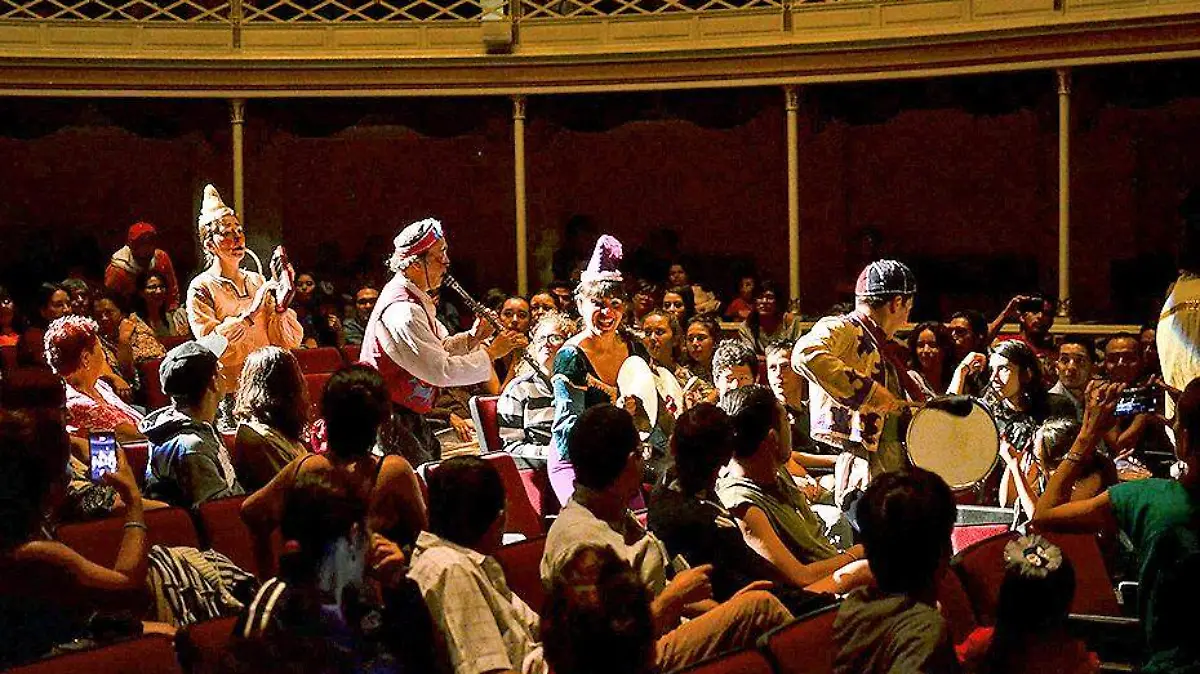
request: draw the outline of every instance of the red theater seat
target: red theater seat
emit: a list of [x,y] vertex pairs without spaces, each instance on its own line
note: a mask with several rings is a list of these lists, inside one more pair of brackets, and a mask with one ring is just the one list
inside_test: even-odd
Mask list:
[[335,347],[322,347],[309,349],[293,349],[292,352],[299,362],[301,369],[305,374],[316,373],[331,373],[341,369],[345,363],[341,351]]
[[159,367],[162,360],[157,358],[141,362],[139,369],[143,393],[149,410],[154,410],[166,406],[169,402],[169,398],[163,393],[159,375]]
[[144,484],[145,479],[146,467],[148,463],[149,447],[149,442],[134,442],[132,443],[123,443],[122,448],[132,471],[139,485]]
[[[498,471],[505,488],[506,496],[507,525],[506,532],[523,534],[527,539],[541,536],[544,532],[539,512],[535,509],[526,493],[523,482],[512,456],[502,451],[480,455],[482,459],[492,464]],[[428,493],[426,481],[437,469],[441,462],[429,462],[418,467],[417,472],[422,481],[423,494],[428,502]]]
[[472,396],[468,403],[471,414],[476,430],[482,453],[502,451],[502,445],[499,435],[499,428],[497,412],[497,401],[499,396]]
[[143,636],[93,649],[65,654],[8,670],[10,674],[123,674],[178,674],[182,671],[177,660],[174,647],[169,637],[155,634]]
[[158,340],[164,347],[168,351],[192,339],[192,335],[177,335],[173,336],[158,337]]
[[203,503],[196,509],[200,528],[208,547],[223,554],[240,567],[258,576],[253,543],[250,531],[240,516],[241,505],[245,500],[246,496],[236,496]]
[[816,611],[769,632],[760,639],[759,647],[766,651],[768,657],[774,665],[774,670],[779,674],[831,674],[833,670],[833,660],[836,650],[833,645],[832,628],[839,606],[833,605]]
[[[56,534],[57,540],[77,551],[86,558],[100,565],[110,566],[115,562],[123,535],[124,516],[116,516],[94,521],[68,524],[58,527]],[[200,539],[191,518],[186,510],[179,508],[167,508],[147,511],[144,518],[148,529],[148,541],[150,545],[200,547]]]
[[550,484],[546,467],[542,466],[538,468],[522,468],[518,471],[526,494],[534,510],[544,517],[557,514],[561,508],[557,498]]
[[[1071,613],[1113,616],[1121,616],[1120,607],[1094,535],[1072,534],[1048,534],[1045,538],[1058,545],[1074,567],[1076,578],[1076,590],[1071,609]],[[999,590],[1005,575],[1003,548],[1015,535],[1007,535],[987,539],[968,547],[955,555],[952,563],[972,604],[978,624],[984,626],[994,625]]]
[[497,551],[495,558],[504,571],[507,583],[512,591],[536,611],[540,611],[545,598],[545,590],[540,577],[540,563],[545,545],[545,536],[533,538],[503,546]]
[[307,373],[303,375],[308,388],[310,403],[310,421],[314,421],[321,418],[321,401],[323,392],[326,385],[332,376],[332,372],[324,372],[320,373]]
[[701,662],[681,670],[676,670],[675,674],[773,674],[773,670],[769,661],[759,652],[755,650],[744,650],[735,653],[718,656]]
[[175,643],[180,663],[187,674],[216,674],[223,671],[223,657],[229,646],[234,628],[238,619],[235,615],[196,623],[179,630],[176,636]]
[[361,348],[361,344],[348,344],[341,347],[342,356],[346,363],[350,364],[358,362],[360,356]]
[[17,346],[0,346],[0,371],[11,372],[18,368],[17,355]]

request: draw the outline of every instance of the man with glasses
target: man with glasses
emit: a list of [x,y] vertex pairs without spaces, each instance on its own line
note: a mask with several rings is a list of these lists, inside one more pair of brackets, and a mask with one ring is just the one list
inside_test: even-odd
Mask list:
[[371,286],[365,285],[356,292],[353,317],[344,322],[345,344],[361,344],[369,317],[379,297],[379,291]]
[[559,348],[579,330],[577,324],[563,313],[551,312],[542,316],[535,326],[528,352],[540,366],[536,372],[526,363],[520,362],[516,376],[506,385],[497,403],[499,433],[503,450],[513,455],[519,467],[545,468],[551,439],[551,430],[554,418],[553,395],[549,380],[551,366]]

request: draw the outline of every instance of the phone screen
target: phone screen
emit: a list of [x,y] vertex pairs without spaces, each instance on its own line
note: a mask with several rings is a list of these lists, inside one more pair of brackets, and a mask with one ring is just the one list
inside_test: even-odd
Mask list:
[[1164,392],[1161,388],[1154,386],[1144,386],[1125,390],[1119,395],[1115,411],[1116,416],[1130,416],[1147,413],[1162,413],[1164,408]]
[[98,481],[106,474],[117,470],[117,454],[116,449],[117,445],[114,433],[110,431],[97,431],[89,434],[89,441],[91,470],[90,474],[92,481]]

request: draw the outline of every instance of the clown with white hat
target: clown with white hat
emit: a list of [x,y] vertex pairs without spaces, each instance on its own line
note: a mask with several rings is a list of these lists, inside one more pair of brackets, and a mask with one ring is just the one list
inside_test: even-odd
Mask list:
[[[247,356],[257,349],[271,345],[290,349],[300,346],[303,331],[294,311],[277,302],[275,290],[281,283],[267,281],[261,273],[242,269],[240,265],[248,251],[243,227],[234,210],[225,204],[214,186],[208,185],[204,188],[202,204],[197,218],[198,234],[209,267],[191,280],[185,302],[189,324],[196,339],[214,333],[228,340],[228,347],[221,356],[224,390],[228,397],[236,391],[241,371]],[[290,267],[278,249],[273,264],[282,278],[290,275]],[[226,401],[223,412],[231,407]]]
[[379,370],[388,386],[393,405],[393,418],[380,435],[386,452],[403,454],[414,466],[440,457],[440,446],[425,415],[431,411],[441,388],[473,385],[488,381],[493,375],[492,362],[527,344],[527,338],[515,332],[506,331],[494,336],[491,324],[478,319],[471,331],[451,335],[436,318],[436,309],[433,298],[447,274],[450,262],[443,225],[436,219],[427,218],[406,226],[394,240],[394,251],[387,265],[396,274],[382,289],[364,330],[360,360]]

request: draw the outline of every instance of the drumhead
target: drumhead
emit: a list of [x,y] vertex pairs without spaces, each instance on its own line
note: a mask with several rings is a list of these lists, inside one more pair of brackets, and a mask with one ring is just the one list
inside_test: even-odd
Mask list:
[[972,409],[966,417],[960,417],[941,410],[929,408],[921,409],[914,414],[907,431],[907,451],[912,464],[938,474],[954,489],[969,488],[986,478],[993,468],[999,456],[999,432],[990,414],[980,402],[972,400]]

